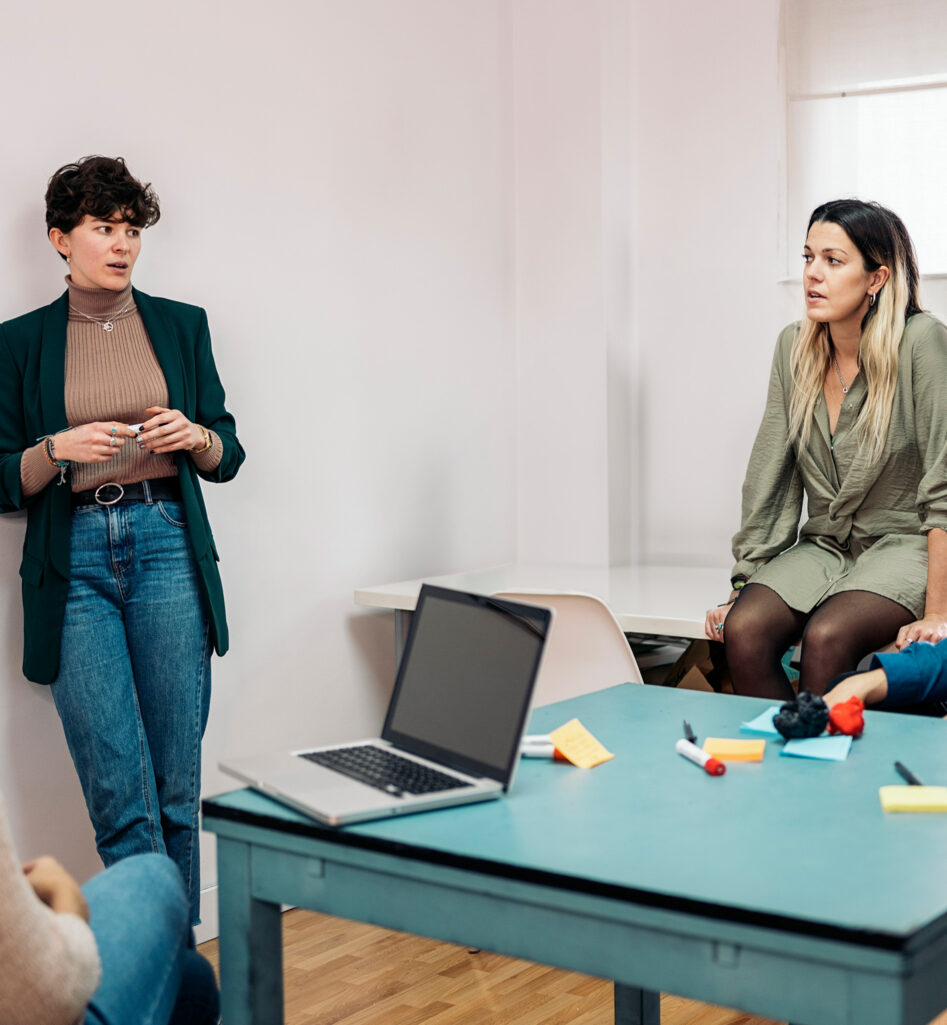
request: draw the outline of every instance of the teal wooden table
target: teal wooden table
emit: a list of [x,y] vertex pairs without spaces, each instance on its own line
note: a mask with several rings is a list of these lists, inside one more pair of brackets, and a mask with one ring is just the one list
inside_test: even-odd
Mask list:
[[947,815],[883,814],[877,787],[900,782],[892,767],[898,758],[927,783],[947,784],[947,721],[869,712],[866,731],[843,764],[780,757],[780,744],[770,740],[762,764],[731,764],[725,777],[712,778],[674,752],[684,716],[700,736],[738,736],[739,724],[763,711],[764,701],[627,684],[536,710],[530,729],[543,732],[577,716],[617,757],[591,771],[546,761],[524,761],[508,799],[339,829],[327,828],[248,790],[235,791],[203,802],[204,827],[217,835],[223,1018],[227,1025],[274,1025],[283,1021],[280,904],[291,904],[359,921],[498,952],[615,980],[615,1023],[657,1022],[661,990],[805,1025],[924,1025],[947,1005]]

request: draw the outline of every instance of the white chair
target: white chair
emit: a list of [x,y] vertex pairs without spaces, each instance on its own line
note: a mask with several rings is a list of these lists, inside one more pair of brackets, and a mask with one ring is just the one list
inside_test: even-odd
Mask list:
[[534,591],[498,592],[495,597],[548,607],[556,610],[547,642],[533,700],[535,707],[626,682],[643,683],[642,676],[628,642],[618,622],[609,608],[598,598],[589,594]]

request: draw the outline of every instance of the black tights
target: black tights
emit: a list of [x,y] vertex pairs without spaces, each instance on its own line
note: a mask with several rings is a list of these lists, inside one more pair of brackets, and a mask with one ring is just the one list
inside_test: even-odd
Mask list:
[[780,662],[787,649],[801,639],[800,688],[824,695],[832,680],[841,673],[854,671],[864,656],[894,641],[899,629],[915,619],[909,610],[892,600],[868,591],[847,591],[832,596],[808,614],[791,609],[769,586],[751,583],[747,585],[724,622],[725,648],[735,693],[786,701],[794,695]]

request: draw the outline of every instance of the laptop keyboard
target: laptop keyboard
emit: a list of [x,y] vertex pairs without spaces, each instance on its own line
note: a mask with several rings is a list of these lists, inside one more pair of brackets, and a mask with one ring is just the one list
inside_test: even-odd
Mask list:
[[328,768],[395,796],[435,793],[440,791],[471,786],[468,782],[372,745],[361,745],[350,747],[300,753],[301,757]]

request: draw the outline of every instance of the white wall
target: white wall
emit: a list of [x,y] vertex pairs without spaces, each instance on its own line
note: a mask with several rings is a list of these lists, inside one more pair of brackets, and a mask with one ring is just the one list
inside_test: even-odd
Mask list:
[[[517,551],[524,562],[554,562],[566,539],[573,539],[570,554],[580,564],[608,561],[602,543],[607,507],[605,437],[603,316],[597,286],[602,276],[600,188],[600,57],[596,2],[588,5],[591,17],[569,0],[525,0],[514,5],[514,114],[517,335],[518,344],[519,478],[521,482]],[[571,404],[577,416],[565,417],[561,412]]]
[[518,0],[513,5],[513,49],[517,326],[520,441],[517,551],[521,561],[614,564],[629,560],[725,566],[738,517],[743,469],[762,408],[771,353],[779,327],[798,315],[797,290],[778,285],[778,221],[781,102],[777,80],[778,0],[729,0],[710,6],[689,0]]
[[762,409],[770,361],[778,329],[798,314],[794,305],[786,306],[777,284],[777,163],[781,105],[777,89],[778,0],[722,0],[712,5],[668,0],[661,4],[636,3],[634,25],[635,231],[633,237],[632,306],[640,366],[636,419],[643,437],[640,494],[641,547],[650,561],[728,565],[730,538],[738,525],[741,478]]
[[[392,617],[355,610],[351,591],[358,585],[507,561],[515,555],[515,370],[511,196],[512,164],[508,5],[500,0],[274,0],[270,3],[171,2],[155,7],[104,1],[94,10],[44,1],[6,7],[0,57],[7,159],[1,170],[0,320],[49,301],[61,292],[64,267],[45,239],[42,199],[47,177],[61,164],[91,151],[125,155],[133,171],[153,181],[163,202],[163,219],[147,233],[134,281],[144,291],[199,303],[208,309],[218,364],[249,458],[234,483],[205,489],[228,599],[233,649],[214,665],[214,699],[205,749],[205,791],[231,787],[215,768],[218,755],[377,728],[393,674]],[[0,517],[0,778],[23,857],[54,850],[82,878],[98,867],[83,805],[48,692],[22,680],[18,566],[24,520]],[[209,841],[202,861],[205,884],[215,877]]]

